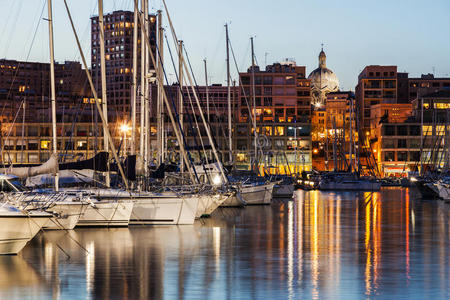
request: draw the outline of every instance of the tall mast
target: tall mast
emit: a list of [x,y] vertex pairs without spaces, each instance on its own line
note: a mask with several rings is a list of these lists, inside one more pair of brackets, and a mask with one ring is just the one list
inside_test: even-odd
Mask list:
[[[179,64],[178,68],[179,68],[179,99],[179,111],[180,119],[179,117],[180,127],[183,131],[184,130],[184,126],[183,98],[183,42],[181,39],[178,43],[179,51],[178,56]],[[180,155],[180,168],[182,175],[184,171],[184,160],[182,155]],[[181,152],[181,147],[185,148],[184,147],[184,143],[180,145],[180,150]]]
[[[194,95],[195,101],[199,110],[200,116],[205,127],[206,132],[209,141],[211,145],[214,156],[218,164],[221,174],[223,178],[224,182],[228,182],[228,179],[224,172],[223,167],[220,160],[214,143],[212,137],[209,124],[207,124],[195,87],[195,85],[191,76],[189,73],[189,70],[185,61],[183,61],[183,66],[186,72],[187,79],[191,89]],[[178,140],[182,140],[180,134],[176,129],[176,125],[174,123],[173,117],[171,113],[166,94],[163,94],[165,103],[168,110],[168,114],[170,118],[174,128]],[[173,27],[173,24],[170,17],[165,0],[162,1],[166,10],[168,20],[174,40],[177,40],[176,34]],[[186,155],[184,148],[181,154]],[[188,161],[185,155],[185,161]]]
[[206,59],[204,59],[204,63],[205,77],[206,95],[207,113],[207,118],[209,125],[210,123],[210,114],[209,97],[209,87],[208,80],[207,67],[207,63]]
[[352,128],[353,124],[353,99],[351,95],[350,96],[350,115],[349,122],[350,120],[349,129],[349,158],[350,168],[350,172],[353,172],[352,166],[353,162],[352,155],[353,137],[353,132]]
[[[54,52],[53,30],[52,9],[52,1],[48,0],[48,10],[49,32],[49,37],[50,59],[50,72],[51,94],[51,99],[52,121],[53,151],[53,155],[57,158],[57,141],[56,118],[56,96],[55,87]],[[56,172],[54,181],[54,185],[55,191],[59,191],[59,176],[58,172]]]
[[[144,137],[144,133],[146,129],[145,126],[145,61],[146,45],[143,41],[145,33],[145,29],[144,26],[141,26],[141,34],[140,43],[141,51],[140,60],[141,58],[140,65],[140,155],[144,162],[144,167],[146,171],[147,169],[144,153],[144,148],[145,142]],[[141,0],[141,15],[144,15],[145,0]],[[136,1],[135,4],[136,6]]]
[[252,65],[252,69],[251,73],[252,77],[252,93],[253,119],[254,139],[254,143],[255,163],[255,167],[259,166],[258,165],[257,160],[257,137],[256,116],[256,106],[255,85],[255,61],[254,48],[254,44],[253,37],[251,37],[251,51],[252,59],[251,57]]
[[228,128],[229,150],[229,162],[231,163],[233,160],[233,156],[232,135],[232,114],[231,99],[231,95],[230,74],[230,66],[229,45],[229,39],[228,28],[228,24],[225,24],[226,32],[226,52],[227,58],[226,56],[227,68],[227,90],[228,112]]
[[342,162],[341,167],[343,170],[347,162],[346,157],[345,147],[346,145],[346,124],[346,109],[344,109],[343,114],[343,126],[341,150],[342,148]]
[[[144,92],[145,90],[144,96],[145,102],[144,129],[145,127],[144,136],[144,158],[145,166],[148,166],[149,162],[149,132],[150,128],[149,115],[149,94],[150,96],[149,89],[150,91],[148,78],[149,74],[149,65],[150,67],[149,58],[149,51],[151,51],[151,47],[146,47],[145,56],[144,82]],[[146,0],[144,2],[144,33],[148,36],[149,23],[148,16],[149,15],[148,8],[148,1]]]
[[[132,77],[133,75],[132,81],[131,108],[132,125],[131,142],[131,154],[134,155],[136,154],[136,122],[137,90],[137,57],[138,59],[137,50],[138,28],[138,5],[135,4],[134,7],[133,40],[133,58]],[[143,44],[141,40],[141,45]]]
[[[103,4],[103,0],[98,0],[99,19],[100,37],[100,45],[101,67],[101,78],[102,100],[102,104],[103,116],[106,122],[106,125],[108,125],[107,104],[106,79],[105,53],[104,28]],[[109,153],[109,144],[107,134],[108,127],[103,127],[104,147],[104,151]],[[110,183],[109,164],[107,164],[108,171],[106,172],[105,183],[106,187],[110,187]]]
[[334,138],[333,149],[334,167],[334,171],[338,171],[337,162],[337,148],[336,150],[337,142],[336,124],[336,119],[337,118],[333,117],[333,122]]
[[[422,153],[422,152],[424,148],[424,144],[423,129],[424,122],[423,121],[424,114],[423,109],[423,98],[421,98],[421,133],[421,149],[420,153]],[[425,174],[423,172],[423,163],[422,156],[421,154],[420,160],[420,170],[419,174],[421,175]]]
[[[157,107],[157,120],[158,118],[157,138],[158,164],[161,164],[164,160],[164,124],[163,113],[164,109],[163,102],[163,82],[160,83],[162,84],[158,84]],[[162,10],[158,10],[158,43],[159,55],[156,56],[158,79],[163,81],[162,71],[163,65],[162,67],[163,51],[164,46],[163,39],[162,14]]]

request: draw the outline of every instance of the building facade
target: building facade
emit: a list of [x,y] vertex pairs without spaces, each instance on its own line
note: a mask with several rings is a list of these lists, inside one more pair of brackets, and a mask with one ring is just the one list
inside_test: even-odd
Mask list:
[[266,172],[273,172],[287,173],[295,171],[310,170],[312,165],[311,154],[311,91],[310,80],[305,77],[306,71],[305,66],[297,66],[293,61],[274,64],[266,67],[265,71],[261,71],[259,67],[251,68],[245,73],[239,73],[240,81],[238,107],[238,122],[235,126],[236,146],[236,160],[239,166],[243,168],[250,166],[255,156],[255,141],[252,120],[256,118],[257,146],[258,152],[265,153],[256,155],[260,165],[264,165]]
[[[128,119],[131,111],[131,101],[133,69],[133,41],[134,13],[129,11],[115,11],[104,16],[106,75],[108,109],[113,112],[120,119]],[[101,95],[100,47],[100,41],[99,20],[98,16],[91,17],[91,66],[94,83],[98,94]],[[149,15],[149,39],[155,59],[156,57],[156,15]],[[141,39],[140,26],[138,26],[138,55],[140,52],[142,42]],[[138,84],[140,84],[140,54],[138,56],[138,67],[136,71],[138,76]],[[150,61],[150,69],[154,69],[153,65]]]
[[358,77],[358,83],[355,90],[357,105],[359,111],[358,113],[362,128],[366,129],[370,129],[370,121],[371,107],[381,103],[397,103],[397,66],[384,66],[372,65],[364,68]]
[[378,126],[373,125],[371,136],[374,141],[373,150],[382,176],[394,176],[398,177],[407,176],[408,172],[417,171],[421,169],[445,168],[449,166],[450,126],[450,91],[443,90],[435,93],[423,95],[420,100],[416,100],[411,104],[398,104],[392,107],[375,107],[372,113],[378,121]]

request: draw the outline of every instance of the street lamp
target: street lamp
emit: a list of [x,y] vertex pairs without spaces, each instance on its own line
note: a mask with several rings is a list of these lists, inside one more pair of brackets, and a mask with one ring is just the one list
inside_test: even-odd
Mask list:
[[127,132],[130,131],[131,128],[130,127],[127,123],[123,123],[120,127],[120,130],[123,134],[124,147],[123,148],[123,156],[125,156],[127,151],[127,141],[126,143],[127,137]]

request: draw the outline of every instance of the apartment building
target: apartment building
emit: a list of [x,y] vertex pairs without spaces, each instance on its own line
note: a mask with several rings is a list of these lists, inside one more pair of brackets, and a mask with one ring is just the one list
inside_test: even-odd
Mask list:
[[[289,172],[288,166],[297,166],[301,169],[311,170],[311,89],[310,80],[305,77],[306,71],[305,66],[298,66],[293,62],[284,62],[267,66],[265,71],[261,71],[256,65],[253,71],[251,67],[247,72],[239,74],[241,85],[239,89],[239,94],[236,130],[236,151],[237,161],[244,165],[249,165],[255,144],[252,118],[256,118],[256,129],[258,137],[257,143],[267,152],[273,152],[272,156],[266,158],[265,165],[283,165],[278,169],[282,172]],[[281,151],[287,151],[286,157]]]
[[[133,41],[134,13],[129,11],[124,11],[120,10],[104,15],[106,74],[107,93],[108,103],[108,109],[114,112],[118,117],[129,118],[131,110],[132,77],[133,75]],[[91,17],[91,65],[94,83],[98,94],[101,95],[100,47],[100,41],[99,20],[98,16]],[[155,58],[156,56],[156,15],[149,15],[149,25],[150,41]],[[140,25],[139,27],[138,34],[138,53],[140,53],[141,43]],[[138,77],[138,83],[140,83],[140,56],[139,54],[137,71]],[[150,69],[154,69],[153,64],[150,62]]]
[[397,103],[397,66],[386,66],[373,65],[365,67],[358,77],[358,83],[355,90],[357,106],[360,123],[363,128],[370,129],[370,121],[371,107],[381,103]]
[[[409,171],[417,171],[420,167],[429,168],[436,165],[442,167],[449,164],[450,125],[450,91],[443,90],[438,92],[425,95],[411,104],[398,104],[393,107],[374,107],[372,114],[378,121],[378,126],[373,125],[371,135],[373,141],[372,148],[382,175],[387,176],[406,176]],[[421,120],[423,115],[423,123]]]

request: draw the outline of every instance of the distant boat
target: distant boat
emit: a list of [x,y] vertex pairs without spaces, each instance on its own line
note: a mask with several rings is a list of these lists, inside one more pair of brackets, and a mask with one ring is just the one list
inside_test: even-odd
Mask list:
[[356,173],[344,172],[332,172],[322,176],[318,186],[318,190],[355,190],[376,191],[380,190],[381,186],[381,182],[376,179],[361,177]]
[[294,180],[292,176],[290,176],[287,175],[282,177],[276,175],[276,179],[280,179],[280,181],[274,186],[273,193],[273,197],[276,198],[292,198],[293,194],[295,190]]
[[445,180],[441,180],[435,183],[438,190],[439,196],[439,197],[447,202],[450,202],[450,185],[449,183],[444,181]]

